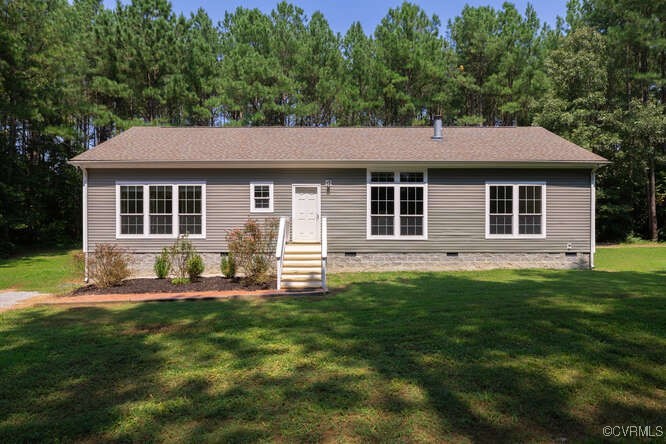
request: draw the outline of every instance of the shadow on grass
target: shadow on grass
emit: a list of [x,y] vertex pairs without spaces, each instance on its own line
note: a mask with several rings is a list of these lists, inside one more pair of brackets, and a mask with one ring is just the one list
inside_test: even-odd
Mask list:
[[7,256],[0,256],[0,266],[5,266],[20,262],[25,263],[33,263],[44,262],[44,258],[68,255],[70,251],[80,250],[81,246],[74,245],[61,248],[39,249],[30,249],[22,251],[18,253]]
[[[12,258],[6,259],[0,259],[0,269],[5,268],[9,268],[13,269],[20,266],[32,266],[36,265],[43,264],[50,262],[46,257],[32,256],[23,256],[21,257]],[[55,253],[51,256],[57,256]]]
[[104,308],[38,309],[14,313],[0,324],[0,402],[0,440],[180,440],[247,441],[271,439],[298,441],[349,439],[381,441],[408,440],[511,441],[600,438],[603,424],[660,424],[666,412],[665,273],[529,271],[382,275],[370,281],[367,275],[341,276],[342,285],[328,298],[289,298],[263,301],[189,302]]

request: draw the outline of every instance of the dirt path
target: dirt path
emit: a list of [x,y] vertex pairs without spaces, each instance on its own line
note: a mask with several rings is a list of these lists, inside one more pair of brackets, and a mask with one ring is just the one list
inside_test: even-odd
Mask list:
[[55,296],[49,295],[43,298],[40,298],[35,302],[40,305],[81,305],[115,303],[168,301],[191,300],[224,299],[235,299],[270,298],[268,297],[291,295],[316,295],[326,293],[322,290],[306,291],[295,292],[291,291],[265,290],[230,290],[228,291],[207,291],[175,293],[162,293],[120,294],[93,294],[70,296]]

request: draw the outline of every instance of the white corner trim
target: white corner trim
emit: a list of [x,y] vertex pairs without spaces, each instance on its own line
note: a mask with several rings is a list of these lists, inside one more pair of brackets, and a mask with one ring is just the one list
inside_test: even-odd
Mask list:
[[[485,239],[545,239],[547,236],[547,183],[544,181],[507,181],[500,180],[496,181],[485,181]],[[537,185],[541,186],[541,191],[542,209],[541,213],[542,221],[542,234],[519,234],[519,187],[523,185]],[[490,234],[490,186],[512,186],[512,234]]]
[[86,168],[81,167],[82,175],[82,232],[83,242],[82,248],[84,255],[83,259],[84,261],[84,274],[83,279],[85,283],[89,282],[88,250],[89,249],[88,240],[88,173]]
[[[395,240],[399,241],[414,240],[428,240],[428,168],[420,168],[408,167],[396,169],[376,167],[378,168],[366,169],[366,240]],[[371,218],[371,186],[379,186],[394,187],[394,234],[390,236],[384,235],[372,235]],[[423,187],[423,235],[400,235],[400,188],[413,186]],[[416,172],[423,173],[423,182],[400,182],[400,172]],[[388,172],[394,174],[394,182],[371,182],[371,176],[372,172]]]
[[88,173],[86,168],[81,168],[82,172],[82,221],[83,253],[88,253]]
[[[271,181],[251,181],[250,184],[250,213],[274,213],[274,183]],[[269,208],[255,208],[255,200],[254,196],[255,192],[255,185],[269,185]]]
[[595,169],[592,169],[590,179],[590,261],[589,261],[591,270],[595,267],[594,260],[596,249],[596,173]]
[[[188,185],[201,186],[201,202],[202,234],[188,234],[189,239],[206,239],[206,222],[207,216],[206,193],[206,181],[189,181],[188,180],[175,182],[161,181],[115,181],[116,195],[116,208],[115,212],[116,224],[116,239],[176,239],[179,235],[179,206],[178,187]],[[143,186],[143,226],[144,230],[143,234],[121,234],[120,195],[120,186]],[[149,186],[172,186],[172,234],[150,234],[150,199]]]

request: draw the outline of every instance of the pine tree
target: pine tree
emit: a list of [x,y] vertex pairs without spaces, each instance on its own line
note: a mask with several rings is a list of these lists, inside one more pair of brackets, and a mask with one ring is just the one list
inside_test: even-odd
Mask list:
[[342,52],[344,59],[344,69],[340,108],[336,116],[338,124],[348,126],[362,125],[367,126],[377,124],[381,103],[378,86],[379,80],[378,63],[376,59],[376,51],[375,42],[365,34],[360,23],[355,21],[350,27],[342,40]]
[[609,98],[619,105],[632,123],[624,133],[624,149],[628,150],[644,170],[643,181],[646,185],[645,201],[647,233],[650,239],[657,240],[659,236],[658,200],[664,213],[664,195],[657,195],[657,190],[665,185],[657,183],[660,172],[660,162],[666,155],[666,143],[660,136],[663,130],[658,126],[666,112],[666,45],[662,42],[666,41],[666,2],[637,2],[629,0],[586,0],[580,7],[581,19],[606,36],[611,62],[609,68]]
[[383,114],[381,119],[385,125],[410,125],[440,110],[428,109],[435,90],[445,84],[445,79],[449,71],[446,63],[449,59],[446,44],[439,34],[440,19],[435,15],[430,17],[418,6],[405,2],[398,8],[390,9],[374,32],[379,73],[378,77],[381,94]]
[[505,3],[500,11],[490,7],[464,7],[461,15],[448,23],[451,37],[461,71],[456,79],[464,99],[459,108],[461,109],[459,123],[466,124],[510,125],[514,123],[529,124],[532,118],[532,112],[537,103],[536,97],[540,97],[546,90],[546,78],[543,66],[545,47],[545,37],[548,33],[548,27],[540,28],[540,23],[532,6],[528,5],[523,17],[512,4]]

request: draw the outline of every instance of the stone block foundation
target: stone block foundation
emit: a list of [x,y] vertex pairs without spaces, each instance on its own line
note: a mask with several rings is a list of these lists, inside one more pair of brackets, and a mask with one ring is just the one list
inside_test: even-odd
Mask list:
[[[456,256],[449,256],[445,253],[359,253],[355,256],[347,256],[343,253],[329,253],[327,267],[329,273],[344,272],[410,271],[451,271],[480,270],[504,268],[508,269],[533,268],[558,269],[589,269],[589,253],[578,253],[574,255],[567,255],[563,253],[460,253]],[[154,277],[153,266],[157,253],[131,253],[131,267],[133,271],[133,277]],[[220,275],[220,265],[221,257],[219,253],[199,253],[203,258],[205,265],[204,275],[213,276]]]
[[[156,257],[160,254],[157,253],[129,253],[131,263],[130,265],[133,272],[132,277],[155,277],[154,269],[153,269]],[[221,258],[220,253],[197,253],[201,255],[205,265],[204,276],[219,276],[221,273],[220,268]]]
[[568,255],[564,253],[460,253],[456,256],[449,256],[445,253],[358,253],[354,256],[347,256],[343,253],[329,253],[328,262],[328,271],[332,273],[339,272],[394,271],[447,271],[480,270],[504,268],[510,269],[529,268],[568,269],[588,269],[590,264],[588,253],[580,253]]

